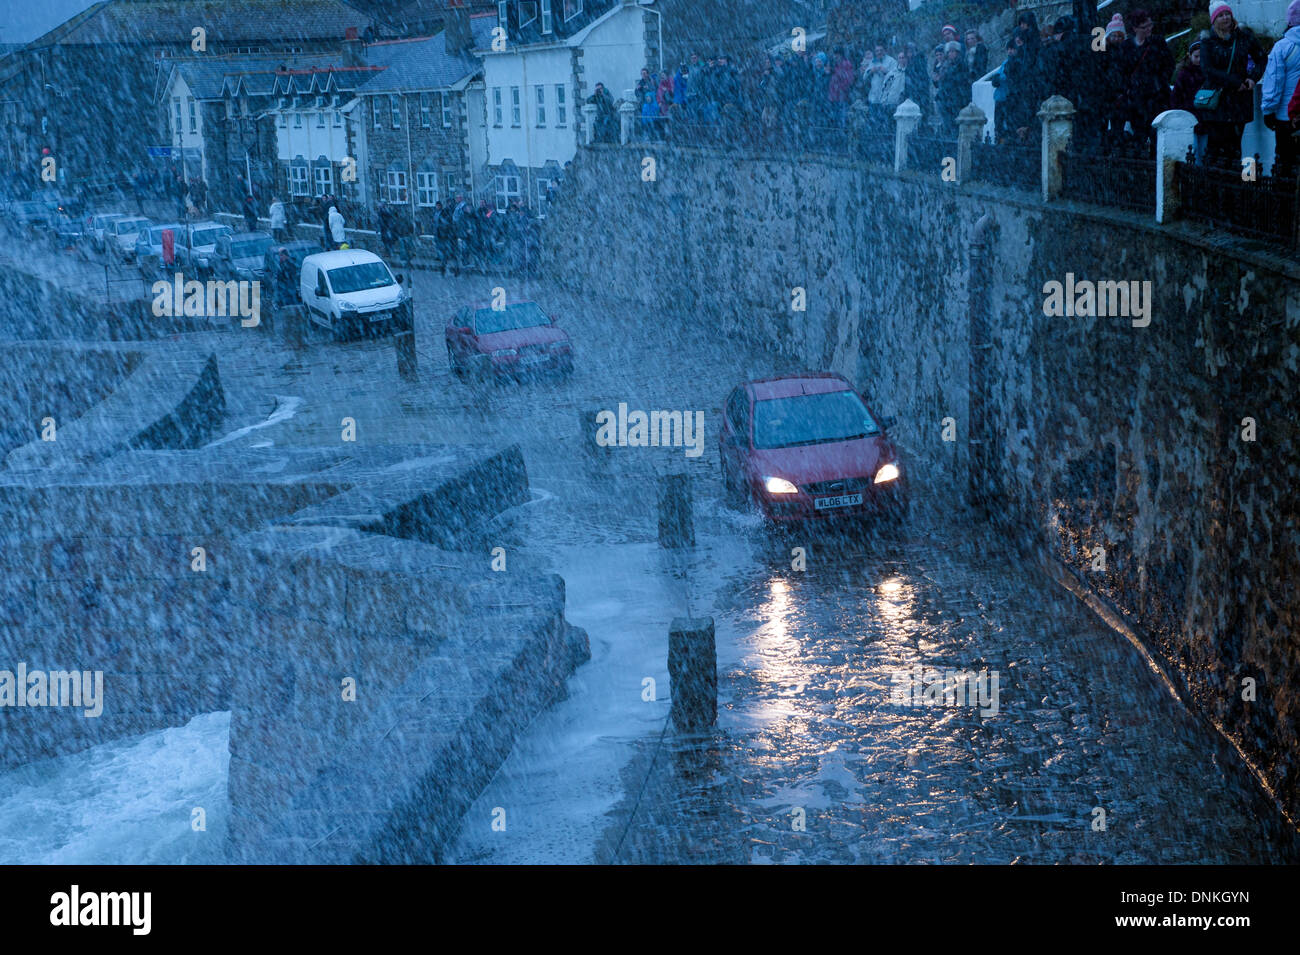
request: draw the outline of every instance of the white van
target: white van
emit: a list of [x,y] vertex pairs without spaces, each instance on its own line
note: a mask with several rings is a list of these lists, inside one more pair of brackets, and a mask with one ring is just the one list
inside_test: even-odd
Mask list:
[[303,259],[300,275],[300,296],[311,321],[331,331],[337,340],[392,325],[404,309],[411,308],[410,295],[379,256],[365,250],[339,250],[310,255]]

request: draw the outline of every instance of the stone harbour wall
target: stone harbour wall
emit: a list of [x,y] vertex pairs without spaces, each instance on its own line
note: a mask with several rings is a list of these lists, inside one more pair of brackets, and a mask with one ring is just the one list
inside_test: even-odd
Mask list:
[[[1294,820],[1300,815],[1300,604],[1290,584],[1300,575],[1296,386],[1300,357],[1300,267],[1258,247],[1223,241],[1181,223],[1157,228],[1150,217],[1067,203],[1042,204],[1035,193],[942,182],[935,177],[831,160],[775,161],[719,151],[607,146],[582,150],[545,223],[543,272],[573,287],[691,315],[721,336],[743,335],[854,380],[882,414],[898,417],[894,433],[931,485],[964,494],[972,465],[970,394],[977,388],[987,414],[987,470],[976,478],[991,496],[991,514],[1062,565],[1142,636],[1190,706],[1225,732],[1254,764]],[[1150,282],[1150,322],[1125,315],[1054,317],[1044,313],[1045,284],[1073,280]],[[972,372],[972,248],[977,220],[991,218],[986,272],[988,339],[982,371]],[[799,288],[806,297],[806,312],[792,309]],[[654,180],[646,182],[644,158],[654,158]],[[940,494],[934,506],[961,506]]]

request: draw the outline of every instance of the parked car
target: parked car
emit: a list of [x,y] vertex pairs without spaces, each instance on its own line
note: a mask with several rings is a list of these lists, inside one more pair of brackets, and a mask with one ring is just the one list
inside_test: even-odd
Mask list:
[[338,250],[308,255],[303,260],[300,273],[299,292],[311,321],[330,330],[337,340],[382,330],[400,317],[410,319],[402,311],[412,307],[410,293],[402,286],[402,276],[395,276],[379,256],[365,250]]
[[183,247],[183,253],[178,253],[178,257],[187,273],[192,273],[193,277],[201,279],[211,277],[217,244],[221,237],[233,235],[233,231],[230,227],[213,221],[206,221],[192,224],[188,227],[187,239]]
[[32,230],[47,226],[52,222],[53,214],[49,206],[45,201],[29,199],[25,200],[19,199],[11,202],[8,209],[8,215],[18,230]]
[[767,520],[777,523],[845,516],[905,515],[907,508],[907,489],[897,449],[886,434],[884,425],[848,381],[837,374],[820,373],[755,380],[734,388],[726,402],[719,438],[722,475],[729,502],[738,507],[753,501]]
[[462,307],[445,327],[445,337],[449,365],[454,375],[463,376],[468,370],[480,375],[504,373],[517,374],[554,369],[564,374],[573,373],[574,353],[570,336],[555,324],[554,317],[545,312],[535,302],[525,301],[494,308],[491,303],[479,303]]
[[136,241],[140,232],[149,230],[151,223],[147,218],[136,216],[128,216],[109,223],[105,230],[105,246],[111,256],[123,262],[134,262]]
[[[186,225],[182,223],[161,223],[140,231],[137,235],[133,256],[145,280],[157,279],[169,270],[179,270],[184,268],[181,253],[186,237]],[[173,233],[173,247],[175,258],[173,265],[168,267],[162,260],[163,233],[169,230]]]
[[84,224],[81,217],[75,217],[59,208],[52,216],[50,223],[50,240],[53,247],[56,251],[62,251],[73,250],[82,244],[84,236]]
[[265,279],[265,256],[274,244],[270,234],[263,232],[249,232],[219,236],[210,261],[212,276],[222,280],[255,281]]
[[89,215],[85,218],[84,233],[88,244],[95,252],[105,252],[106,244],[109,226],[116,220],[127,218],[126,214],[120,213],[95,213]]
[[279,251],[282,247],[287,250],[296,274],[300,274],[303,261],[306,257],[324,251],[319,243],[313,240],[294,239],[285,242],[273,243],[264,253],[261,271],[263,277],[271,275],[278,260]]

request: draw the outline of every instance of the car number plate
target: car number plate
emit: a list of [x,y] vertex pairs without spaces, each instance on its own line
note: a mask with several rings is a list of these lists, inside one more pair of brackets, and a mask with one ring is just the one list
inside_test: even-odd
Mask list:
[[369,322],[373,323],[385,320],[391,316],[386,312],[376,312],[371,314],[367,317]]
[[828,497],[816,498],[814,503],[816,509],[829,509],[857,505],[861,504],[863,500],[863,494],[859,494],[844,495]]
[[545,354],[532,354],[523,356],[521,360],[523,364],[538,364],[546,361],[548,356]]

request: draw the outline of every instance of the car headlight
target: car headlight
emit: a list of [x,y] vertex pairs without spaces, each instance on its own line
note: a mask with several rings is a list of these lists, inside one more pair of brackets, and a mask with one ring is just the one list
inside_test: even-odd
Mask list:
[[883,483],[897,479],[900,475],[900,471],[897,465],[892,463],[884,464],[878,471],[874,479],[875,484]]
[[339,308],[341,312],[357,312],[357,305],[347,302],[340,302]]
[[768,476],[764,478],[764,486],[767,492],[771,494],[795,494],[799,492],[797,486],[785,479],[773,476]]
[[512,349],[505,349],[495,350],[491,353],[493,357],[498,357],[513,356],[517,355],[517,349],[510,348]]

